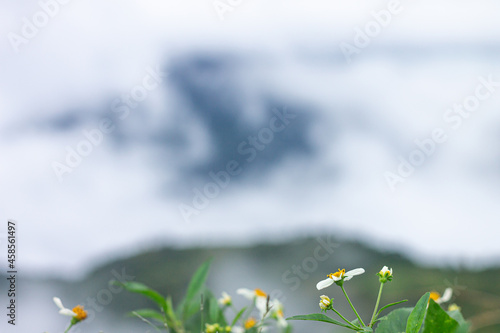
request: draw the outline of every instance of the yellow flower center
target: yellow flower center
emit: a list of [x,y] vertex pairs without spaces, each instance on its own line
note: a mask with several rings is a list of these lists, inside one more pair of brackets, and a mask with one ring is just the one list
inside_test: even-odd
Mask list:
[[245,321],[244,325],[245,329],[249,329],[255,326],[257,322],[256,321],[253,317],[249,318]]
[[437,301],[441,296],[438,292],[432,291],[430,294],[430,299],[435,300],[433,301]]
[[224,296],[223,296],[221,300],[221,303],[224,305],[229,305],[232,301],[231,297],[228,295]]
[[220,328],[219,324],[206,324],[206,333],[215,333],[219,332]]
[[87,312],[85,311],[83,306],[78,305],[71,310],[76,314],[75,318],[79,321],[81,321],[87,318]]
[[334,278],[332,277],[341,278],[343,277],[345,273],[345,269],[340,270],[339,268],[337,273],[332,273],[326,276],[328,277],[332,279]]
[[282,309],[280,309],[276,312],[278,317],[283,318],[284,317],[284,313],[283,313]]
[[254,290],[256,296],[261,297],[267,297],[267,294],[262,290],[257,288],[257,289]]

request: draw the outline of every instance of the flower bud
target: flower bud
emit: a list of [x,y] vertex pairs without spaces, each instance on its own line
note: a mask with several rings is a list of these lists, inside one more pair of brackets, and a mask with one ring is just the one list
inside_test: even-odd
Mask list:
[[325,311],[332,308],[332,300],[328,296],[324,295],[322,295],[321,297],[320,295],[320,300],[319,305],[322,310]]
[[385,283],[388,281],[392,281],[393,276],[392,269],[392,268],[390,269],[386,266],[384,266],[380,272],[376,274],[380,277],[379,278],[380,283]]

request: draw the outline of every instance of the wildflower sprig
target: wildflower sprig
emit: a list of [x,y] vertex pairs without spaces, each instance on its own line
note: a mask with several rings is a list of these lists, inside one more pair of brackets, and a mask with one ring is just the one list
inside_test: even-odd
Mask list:
[[72,317],[70,324],[66,330],[63,332],[69,332],[69,331],[73,326],[87,318],[87,312],[85,311],[83,306],[79,305],[75,306],[73,309],[69,309],[64,307],[60,298],[54,296],[53,300],[57,307],[60,309],[59,312],[62,315]]
[[338,269],[337,272],[328,274],[326,279],[317,283],[316,288],[319,290],[329,287],[334,283],[340,287],[346,299],[357,318],[357,320],[353,322],[350,321],[333,307],[333,300],[324,295],[320,296],[320,301],[319,305],[322,312],[326,314],[329,309],[334,312],[346,323],[339,322],[328,317],[322,317],[323,315],[317,315],[295,316],[287,319],[304,320],[313,320],[324,321],[360,332],[373,332],[372,328],[379,313],[377,311],[382,292],[382,286],[387,282],[392,280],[392,269],[390,269],[385,265],[378,274],[381,286],[372,318],[368,325],[365,324],[349,297],[344,287],[344,282],[350,280],[355,276],[365,273],[364,268],[357,268],[346,272],[346,269]]
[[366,271],[362,268],[356,268],[358,269],[351,270],[346,273],[345,269],[340,269],[335,273],[331,273],[327,275],[328,278],[319,282],[316,286],[317,289],[320,290],[330,286],[334,283],[338,285],[342,290],[347,300],[355,314],[360,324],[364,327],[366,326],[362,320],[358,313],[347,294],[345,290],[343,285],[345,281],[349,281],[352,277],[363,274]]
[[377,318],[378,314],[377,312],[381,297],[383,289],[385,283],[392,281],[393,277],[393,271],[391,267],[389,270],[388,266],[383,266],[383,268],[376,274],[379,278],[380,285],[378,294],[377,299],[370,323],[371,328],[374,324]]
[[[450,306],[447,313],[439,305],[450,300],[452,295],[451,289],[446,289],[442,296],[437,292],[428,292],[424,294],[413,308],[402,308],[394,310],[382,318],[378,317],[384,310],[408,301],[404,300],[388,304],[379,309],[383,289],[386,283],[393,281],[393,270],[386,265],[376,274],[380,283],[379,291],[371,319],[366,326],[345,291],[344,282],[364,273],[364,269],[359,268],[346,272],[346,269],[340,269],[336,272],[327,275],[327,279],[318,282],[316,288],[320,290],[335,284],[340,287],[347,301],[358,319],[351,321],[334,308],[333,298],[321,294],[319,305],[322,313],[292,316],[286,320],[308,320],[324,322],[340,326],[358,332],[392,333],[397,332],[418,333],[423,326],[425,332],[467,332],[470,324],[465,321],[460,313],[460,308],[456,305]],[[330,311],[334,311],[342,321],[336,320],[326,315]]]

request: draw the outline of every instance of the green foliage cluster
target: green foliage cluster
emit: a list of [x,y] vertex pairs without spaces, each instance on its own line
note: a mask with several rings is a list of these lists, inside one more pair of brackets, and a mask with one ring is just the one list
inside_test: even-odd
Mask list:
[[[251,305],[238,310],[234,308],[235,313],[232,320],[228,320],[225,310],[233,305],[230,296],[225,303],[217,299],[211,291],[206,288],[205,284],[209,271],[211,259],[200,266],[191,279],[185,295],[175,308],[170,296],[165,297],[158,292],[139,282],[122,282],[114,281],[110,282],[122,286],[129,292],[140,294],[148,298],[156,304],[157,309],[146,308],[133,311],[128,314],[132,316],[136,316],[159,331],[165,330],[171,333],[183,333],[199,331],[209,333],[260,333],[266,327],[274,324],[279,327],[279,319],[276,309],[272,308],[279,305],[278,301],[272,302],[268,296],[265,305],[265,309],[260,318],[255,319],[251,316],[258,300],[254,299]],[[279,329],[284,333],[291,333],[292,327],[283,319],[284,324]]]

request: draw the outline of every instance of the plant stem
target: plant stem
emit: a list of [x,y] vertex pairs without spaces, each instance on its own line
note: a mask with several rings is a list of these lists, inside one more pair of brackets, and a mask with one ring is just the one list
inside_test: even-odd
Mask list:
[[378,308],[381,297],[382,292],[384,284],[385,283],[381,283],[379,290],[379,291],[376,303],[372,317],[370,323],[370,327],[372,327],[376,319],[377,313]]
[[362,320],[358,313],[354,307],[347,294],[343,286],[341,286],[341,288],[346,298],[350,305],[357,317],[359,321],[363,327],[367,327],[366,326]]
[[201,317],[200,332],[203,332],[204,330],[204,296],[205,295],[201,294],[200,307]]
[[333,308],[331,308],[335,313],[345,321],[351,326],[356,328],[359,329],[359,327],[358,327],[353,324],[343,316],[336,310]]
[[65,333],[70,332],[68,331],[72,328],[73,324],[72,322],[64,332]]

